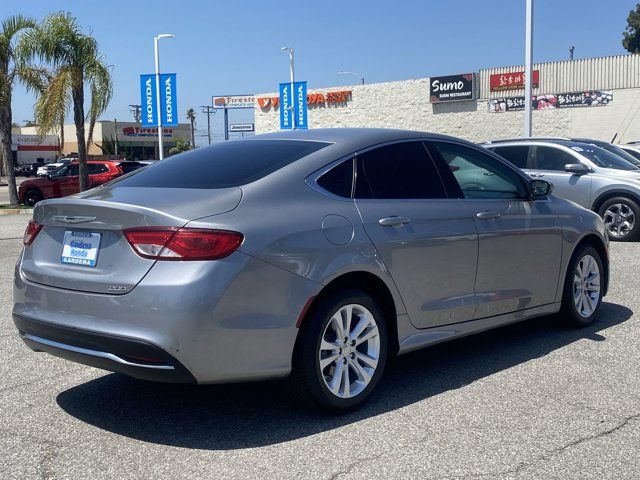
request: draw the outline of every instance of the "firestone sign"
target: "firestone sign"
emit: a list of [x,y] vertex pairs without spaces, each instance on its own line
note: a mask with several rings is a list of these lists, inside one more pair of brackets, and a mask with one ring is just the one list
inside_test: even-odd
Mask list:
[[231,109],[234,108],[253,108],[256,100],[254,95],[236,95],[234,96],[229,96],[213,97],[213,103],[214,107]]
[[476,75],[473,73],[465,73],[467,74],[454,75],[430,78],[430,99],[431,103],[468,100],[476,100]]

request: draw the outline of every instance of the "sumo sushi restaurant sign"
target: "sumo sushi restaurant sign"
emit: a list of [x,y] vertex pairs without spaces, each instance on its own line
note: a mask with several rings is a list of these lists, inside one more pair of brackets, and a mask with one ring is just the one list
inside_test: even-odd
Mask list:
[[476,75],[471,72],[466,74],[454,75],[430,78],[430,99],[431,103],[436,103],[453,101],[470,100],[476,99]]

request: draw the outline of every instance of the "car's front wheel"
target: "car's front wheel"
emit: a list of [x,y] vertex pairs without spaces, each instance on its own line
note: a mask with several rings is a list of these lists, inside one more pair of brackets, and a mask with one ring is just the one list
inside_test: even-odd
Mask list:
[[381,377],[386,363],[388,335],[383,311],[372,297],[363,292],[352,290],[333,294],[320,301],[312,313],[304,320],[294,352],[293,365],[290,382],[293,391],[301,402],[308,406],[338,413],[348,411],[360,405],[371,394]]
[[577,249],[572,258],[567,271],[564,288],[562,304],[562,312],[565,322],[571,326],[582,327],[590,325],[596,316],[601,304],[604,281],[604,273],[601,256],[592,245],[582,245]]
[[608,200],[601,206],[598,213],[603,219],[609,238],[616,241],[637,241],[640,237],[640,206],[633,200],[623,197],[616,197]]

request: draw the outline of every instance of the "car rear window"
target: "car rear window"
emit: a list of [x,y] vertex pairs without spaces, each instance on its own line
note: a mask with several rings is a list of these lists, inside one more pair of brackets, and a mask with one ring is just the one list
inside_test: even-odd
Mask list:
[[121,187],[146,187],[212,189],[243,185],[259,179],[301,158],[330,145],[330,143],[292,140],[250,140],[248,141],[231,141],[209,147],[197,149],[170,157],[147,168],[137,170],[110,185]]

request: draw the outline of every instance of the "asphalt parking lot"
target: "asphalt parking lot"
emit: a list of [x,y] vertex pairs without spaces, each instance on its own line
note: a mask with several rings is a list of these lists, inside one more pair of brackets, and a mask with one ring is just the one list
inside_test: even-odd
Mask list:
[[339,417],[310,413],[291,405],[281,383],[197,387],[145,383],[29,351],[19,339],[11,321],[11,279],[28,215],[0,216],[0,479],[204,478],[215,479],[309,478],[318,479],[377,478],[640,478],[640,296],[640,244],[612,244],[612,284],[596,324],[582,331],[559,328],[556,318],[548,317],[496,330],[399,358],[390,365],[385,379],[369,403],[358,412]]

